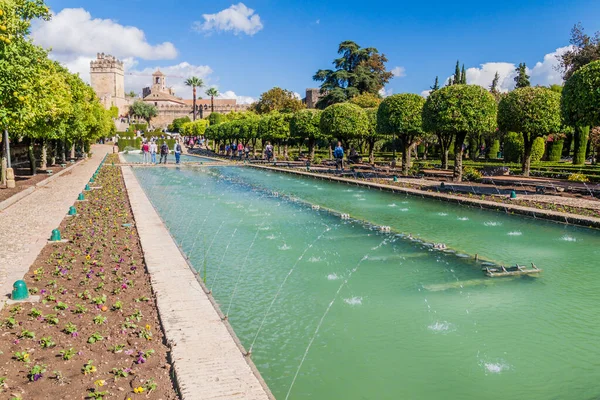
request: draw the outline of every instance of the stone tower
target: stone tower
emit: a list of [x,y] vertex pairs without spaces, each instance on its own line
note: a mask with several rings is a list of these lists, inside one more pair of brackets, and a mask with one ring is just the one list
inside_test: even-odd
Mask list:
[[312,109],[316,108],[316,104],[321,97],[320,90],[319,88],[307,88],[306,91],[305,103],[307,108]]
[[117,106],[122,114],[125,110],[128,104],[125,98],[124,85],[124,66],[121,61],[110,55],[98,52],[96,60],[90,62],[90,73],[91,85],[100,99],[105,108],[109,108],[112,106]]

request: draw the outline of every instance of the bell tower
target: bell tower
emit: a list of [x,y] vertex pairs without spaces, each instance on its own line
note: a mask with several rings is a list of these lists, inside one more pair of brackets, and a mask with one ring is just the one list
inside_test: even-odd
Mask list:
[[164,74],[159,70],[155,71],[152,76],[153,77],[152,90],[152,92],[168,92],[166,86],[166,79]]

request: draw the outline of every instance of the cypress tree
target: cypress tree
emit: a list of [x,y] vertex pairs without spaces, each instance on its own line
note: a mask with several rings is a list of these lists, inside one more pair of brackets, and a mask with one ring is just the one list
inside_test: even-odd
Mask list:
[[461,71],[461,84],[467,84],[466,75],[466,73],[465,68],[463,63]]
[[438,76],[436,76],[435,80],[434,85],[430,87],[431,91],[430,93],[432,93],[439,89],[439,83]]
[[461,79],[460,65],[458,59],[456,63],[454,76],[451,84],[455,85],[460,84],[462,80]]
[[513,79],[516,83],[516,88],[520,88],[527,87],[531,86],[529,79],[529,77],[526,72],[526,64],[524,63],[520,63],[518,67],[514,70],[517,72],[517,76]]
[[494,78],[490,87],[490,93],[494,94],[492,95],[496,95],[499,93],[498,88],[499,78],[499,74],[500,73],[496,72]]

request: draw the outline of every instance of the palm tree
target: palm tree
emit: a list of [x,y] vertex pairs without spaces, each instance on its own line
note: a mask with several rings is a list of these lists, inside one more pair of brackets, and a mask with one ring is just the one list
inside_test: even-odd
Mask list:
[[204,86],[203,80],[197,77],[193,76],[192,76],[185,81],[185,85],[190,86],[193,88],[193,119],[195,122],[196,118],[196,89]]
[[206,92],[205,91],[206,95],[211,97],[211,112],[214,112],[214,97],[218,97],[219,95],[219,93],[217,89],[213,87],[210,87]]

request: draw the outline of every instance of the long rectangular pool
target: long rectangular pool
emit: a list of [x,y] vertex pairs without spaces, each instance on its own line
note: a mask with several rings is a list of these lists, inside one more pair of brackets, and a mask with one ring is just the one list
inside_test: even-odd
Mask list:
[[[596,341],[600,326],[600,263],[600,235],[596,231],[452,204],[242,167],[214,167],[206,168],[134,168],[135,174],[172,234],[207,283],[246,349],[251,348],[253,360],[277,399],[532,399],[588,399],[600,397],[600,347]],[[544,271],[539,278],[491,279],[483,277],[481,266],[462,254],[481,257],[504,265],[533,262]],[[399,235],[379,232],[371,226],[385,225],[423,241],[444,243],[457,253],[440,252]],[[289,198],[332,208],[368,223],[340,218]]]

